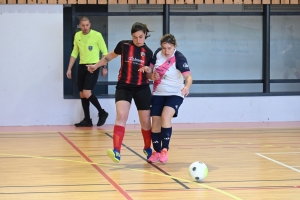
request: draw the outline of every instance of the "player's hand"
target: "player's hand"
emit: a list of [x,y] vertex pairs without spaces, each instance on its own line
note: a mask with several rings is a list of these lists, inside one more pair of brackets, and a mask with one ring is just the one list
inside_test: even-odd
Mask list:
[[142,72],[145,73],[143,72],[150,73],[152,72],[152,69],[151,68],[147,66],[145,66],[141,67],[138,71]]
[[106,76],[108,72],[108,71],[107,67],[103,67],[102,70],[101,74],[102,76]]
[[151,79],[155,81],[155,80],[159,80],[160,78],[160,76],[158,72],[154,71],[152,74],[152,75]]
[[87,68],[90,73],[93,73],[96,69],[95,65],[86,65]]
[[72,70],[68,69],[66,74],[69,79],[73,78],[72,77],[71,75],[71,71]]
[[189,88],[187,87],[185,87],[181,89],[181,92],[184,97],[188,96],[189,92]]

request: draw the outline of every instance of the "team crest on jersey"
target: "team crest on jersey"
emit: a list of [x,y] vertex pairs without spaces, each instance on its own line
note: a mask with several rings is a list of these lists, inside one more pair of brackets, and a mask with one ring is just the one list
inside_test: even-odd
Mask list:
[[93,48],[93,46],[88,46],[88,48],[91,52]]
[[189,67],[187,63],[185,62],[183,65],[184,68],[188,68]]
[[141,52],[141,56],[144,57],[145,56],[145,52]]

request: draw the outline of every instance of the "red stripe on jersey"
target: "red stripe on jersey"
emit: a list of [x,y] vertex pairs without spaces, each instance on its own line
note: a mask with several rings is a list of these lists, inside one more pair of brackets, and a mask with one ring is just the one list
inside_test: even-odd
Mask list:
[[[144,66],[146,62],[145,63],[146,59],[146,52],[145,54],[146,50],[143,48],[141,48],[141,54],[140,52],[141,59],[142,61],[140,66],[138,67],[140,68]],[[143,78],[144,74],[145,73],[139,72],[138,75],[138,80],[137,85],[141,85],[142,83]]]
[[122,45],[122,49],[121,62],[121,66],[119,70],[118,81],[120,81],[122,77],[123,62],[124,60],[123,61],[124,55],[124,49]]
[[134,47],[132,44],[129,48],[128,57],[127,72],[127,74],[126,83],[129,84],[131,83],[132,73],[132,67],[133,61],[134,60],[130,61],[131,58],[134,59]]

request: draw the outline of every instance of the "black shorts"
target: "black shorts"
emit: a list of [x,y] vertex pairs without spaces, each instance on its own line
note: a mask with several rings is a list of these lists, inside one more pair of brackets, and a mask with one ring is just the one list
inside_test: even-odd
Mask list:
[[78,89],[79,91],[88,90],[92,90],[96,84],[98,79],[99,73],[99,68],[92,73],[91,73],[88,71],[86,65],[88,64],[79,64],[77,74],[77,81]]
[[170,96],[162,96],[154,95],[152,96],[151,105],[151,109],[150,116],[161,116],[163,109],[166,106],[172,107],[175,111],[173,117],[177,117],[179,108],[183,101],[183,98],[179,96],[174,95]]
[[116,87],[115,96],[115,102],[122,100],[128,101],[130,104],[133,98],[136,105],[137,110],[150,110],[151,100],[151,91],[149,85],[133,87],[130,87],[117,85]]

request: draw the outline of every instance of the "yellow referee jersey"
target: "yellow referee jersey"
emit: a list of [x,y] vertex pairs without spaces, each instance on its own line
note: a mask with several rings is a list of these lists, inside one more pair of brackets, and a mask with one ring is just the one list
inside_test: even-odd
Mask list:
[[71,54],[72,57],[77,58],[79,53],[80,55],[80,59],[79,63],[82,64],[87,64],[96,63],[99,61],[100,57],[100,50],[102,54],[102,55],[106,55],[108,53],[106,44],[103,38],[101,33],[91,29],[89,33],[85,35],[80,31],[75,34],[74,42],[73,43],[74,45],[73,50]]

